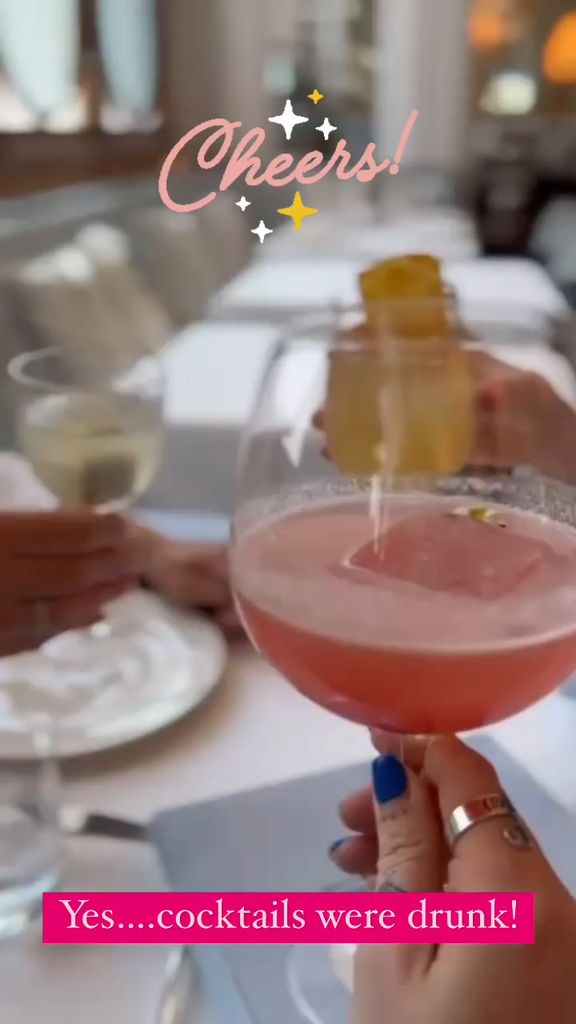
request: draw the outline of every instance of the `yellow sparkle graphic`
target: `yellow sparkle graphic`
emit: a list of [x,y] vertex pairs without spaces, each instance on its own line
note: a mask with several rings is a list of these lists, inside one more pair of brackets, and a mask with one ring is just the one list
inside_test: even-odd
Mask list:
[[317,105],[320,101],[324,99],[324,94],[320,93],[317,87],[312,94],[308,94],[308,98],[313,101],[314,105]]
[[307,217],[315,215],[319,212],[317,209],[308,207],[303,203],[299,190],[295,195],[292,205],[288,208],[278,209],[276,213],[289,217],[293,220],[296,230],[300,232],[303,220]]

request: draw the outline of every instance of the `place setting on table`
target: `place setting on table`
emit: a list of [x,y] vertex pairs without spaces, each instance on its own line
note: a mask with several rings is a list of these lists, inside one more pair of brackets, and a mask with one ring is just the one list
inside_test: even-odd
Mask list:
[[[232,589],[247,635],[260,655],[314,705],[361,727],[377,727],[404,737],[462,732],[498,769],[513,799],[569,887],[576,890],[571,850],[575,825],[565,805],[510,755],[498,731],[517,715],[517,735],[538,704],[562,684],[576,666],[574,491],[559,465],[555,431],[543,432],[520,408],[478,401],[479,382],[489,390],[497,369],[478,348],[514,341],[515,322],[499,316],[500,300],[471,320],[443,268],[432,256],[382,260],[360,272],[356,302],[308,311],[285,325],[270,353],[240,445],[229,559]],[[70,807],[57,782],[56,761],[126,744],[163,728],[198,707],[221,679],[227,657],[225,639],[215,623],[201,614],[180,615],[149,593],[136,592],[118,600],[92,630],[55,637],[38,652],[0,661],[1,745],[9,762],[5,805],[12,813],[0,820],[4,877],[0,905],[5,932],[16,931],[37,911],[41,893],[62,883],[61,834],[115,838],[155,847],[169,887],[181,892],[359,891],[367,883],[344,880],[325,852],[339,829],[337,806],[342,794],[368,781],[366,763],[190,805],[176,788],[171,806],[157,807],[143,823]],[[21,449],[51,496],[65,506],[126,513],[145,494],[160,461],[166,422],[163,360],[152,356],[95,371],[49,350],[16,358],[9,370],[16,398]],[[214,1022],[342,1024],[348,1017],[354,947],[184,946],[170,955],[159,1020],[173,1024],[197,1018],[200,1001]],[[184,515],[161,516],[132,511],[140,522],[184,536],[193,526]],[[226,522],[196,515],[196,526],[215,538]],[[568,407],[551,388],[550,415],[566,419]],[[9,862],[26,837],[30,859]],[[275,742],[263,729],[261,744]]]
[[[91,627],[57,633],[36,649],[0,658],[0,755],[7,768],[2,772],[3,815],[0,821],[2,888],[0,892],[0,935],[18,931],[38,912],[42,892],[60,883],[63,867],[61,834],[98,834],[134,839],[138,827],[67,808],[57,769],[58,763],[136,742],[190,713],[207,699],[221,680],[228,658],[227,638],[212,617],[199,611],[180,610],[134,580],[130,590],[106,606],[101,620]],[[31,469],[21,496],[24,509],[86,509],[101,517],[109,513],[129,515],[131,506],[144,495],[161,461],[165,430],[163,357],[119,352],[115,359],[87,360],[64,349],[48,348],[17,356],[8,367],[21,453]],[[38,599],[34,605],[39,637],[49,627],[50,602]],[[141,528],[151,525],[144,513]]]

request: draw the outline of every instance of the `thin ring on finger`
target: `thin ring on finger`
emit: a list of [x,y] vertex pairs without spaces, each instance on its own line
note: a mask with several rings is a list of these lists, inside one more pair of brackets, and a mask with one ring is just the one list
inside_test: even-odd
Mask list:
[[376,886],[376,893],[387,893],[407,894],[408,890],[390,881],[385,881]]
[[446,839],[452,851],[464,836],[479,825],[500,818],[509,819],[508,824],[502,829],[502,837],[507,844],[516,849],[531,849],[533,845],[528,831],[521,820],[513,805],[504,793],[489,793],[456,807],[449,816],[446,823]]

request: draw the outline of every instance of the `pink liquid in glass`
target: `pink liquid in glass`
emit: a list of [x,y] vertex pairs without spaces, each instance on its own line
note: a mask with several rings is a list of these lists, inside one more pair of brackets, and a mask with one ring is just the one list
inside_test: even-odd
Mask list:
[[239,534],[233,558],[234,582],[243,619],[256,648],[306,696],[336,713],[357,722],[406,733],[460,732],[494,722],[520,711],[560,685],[576,666],[576,531],[532,513],[501,509],[506,528],[458,514],[461,500],[431,496],[395,496],[387,499],[376,520],[369,513],[368,501],[355,496],[293,510],[266,520],[256,512]]

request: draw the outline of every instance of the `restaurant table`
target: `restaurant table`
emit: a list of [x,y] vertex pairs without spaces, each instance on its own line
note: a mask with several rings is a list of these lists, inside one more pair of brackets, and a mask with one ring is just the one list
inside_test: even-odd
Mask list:
[[[275,323],[297,315],[323,311],[328,308],[359,304],[358,279],[360,272],[365,269],[365,261],[347,257],[332,256],[316,257],[303,256],[299,259],[255,260],[213,299],[209,308],[209,316],[213,319],[262,321]],[[500,306],[504,315],[506,308],[520,307],[551,316],[561,315],[567,311],[566,302],[541,266],[531,260],[510,258],[484,258],[475,260],[445,263],[444,268],[445,281],[457,290],[463,314],[479,305]]]
[[167,428],[162,463],[146,499],[151,507],[230,513],[234,497],[238,443],[241,432],[249,418],[267,361],[278,338],[278,327],[263,323],[228,323],[205,321],[183,329],[175,338],[164,356],[166,389],[165,410]]
[[[335,767],[369,760],[372,752],[365,731],[308,703],[243,644],[232,648],[229,663],[220,686],[205,705],[173,727],[129,747],[66,765],[65,801],[87,809],[128,816],[144,822],[161,810],[177,804],[204,800]],[[164,490],[162,504],[226,514],[229,494],[215,493],[199,477],[220,475],[224,464],[209,455],[216,450],[209,437],[225,427],[227,460],[234,449],[253,394],[256,380],[275,333],[262,333],[263,324],[245,324],[252,303],[264,301],[264,321],[277,323],[280,309],[303,303],[308,309],[351,287],[358,264],[336,260],[257,263],[224,293],[219,312],[240,310],[237,323],[202,325],[182,334],[168,352],[168,413],[176,430],[191,434],[205,424],[207,449],[202,471],[192,462],[173,466],[171,481],[181,480],[180,500]],[[122,1020],[123,1024],[155,1024],[167,950],[157,947],[42,947],[34,935],[0,945],[0,1024],[28,1024],[37,1018],[44,1024],[101,1024],[102,1019]],[[576,774],[572,768],[576,731],[576,704],[557,694],[517,718],[494,728],[493,735],[566,807],[576,812]],[[85,838],[70,843],[70,873],[64,884],[72,889],[159,889],[164,883],[153,853],[144,847]],[[470,294],[528,297],[547,310],[559,309],[559,296],[538,266],[522,261],[492,261],[490,269],[483,262],[461,266]],[[202,394],[201,412],[193,413],[194,383]],[[202,515],[190,518],[191,532],[207,520]],[[296,275],[285,278],[281,268],[290,266]],[[174,530],[174,517],[165,519],[167,532]],[[193,501],[204,485],[205,501]],[[226,381],[218,364],[226,364]]]
[[[368,762],[372,751],[365,730],[332,715],[304,699],[243,642],[232,646],[228,665],[218,688],[205,704],[174,726],[135,744],[65,764],[65,803],[86,809],[120,815],[145,823],[164,808],[206,800],[345,765]],[[83,1024],[101,1024],[102,1019],[122,1020],[124,1024],[155,1024],[157,1004],[161,994],[167,949],[160,947],[42,947],[36,935],[0,944],[1,1024],[29,1024],[33,1018],[46,1024],[75,1024],[81,1011]],[[489,731],[564,807],[576,813],[576,775],[573,770],[573,753],[576,734],[576,702],[556,694],[521,715]],[[70,871],[63,885],[71,891],[114,890],[142,891],[164,889],[164,880],[152,851],[142,845],[81,838],[70,843]],[[165,532],[200,540],[212,539],[222,524],[205,516],[190,516],[186,534],[186,516],[150,512],[148,522]],[[32,485],[22,465],[22,487],[32,499]],[[13,479],[19,464],[8,459]]]
[[[128,1024],[156,1024],[156,1010],[162,990],[168,947],[148,946],[109,947],[105,946],[43,947],[37,928],[26,935],[0,943],[0,1019],[3,1024],[79,1024],[102,1024],[106,1022]],[[83,838],[68,842],[69,871],[64,882],[70,891],[163,891],[164,882],[154,851],[148,846]]]
[[[441,207],[382,212],[380,219],[371,207],[355,206],[332,209],[326,213],[319,200],[319,214],[306,220],[304,229],[297,233],[291,224],[276,228],[263,245],[257,247],[256,254],[259,259],[300,259],[304,256],[344,255],[367,263],[403,252],[425,252],[450,261],[471,259],[480,255],[480,244],[472,219],[460,209]],[[317,205],[312,196],[309,205]]]
[[[160,809],[240,791],[338,766],[369,760],[372,751],[364,730],[328,714],[302,698],[245,646],[234,648],[222,684],[208,704],[181,723],[139,744],[69,766],[66,796],[72,804],[146,820]],[[2,995],[2,1024],[30,1024],[31,1019],[41,1019],[43,1024],[75,1024],[81,1010],[83,1024],[101,1024],[102,1019],[122,1020],[123,1024],[155,1024],[155,1009],[162,987],[162,972],[168,950],[157,947],[42,947],[28,938],[25,942],[0,944],[0,991]],[[515,719],[493,728],[492,733],[518,761],[566,807],[576,812],[576,776],[572,767],[576,730],[576,703],[555,695]],[[148,890],[163,888],[163,881],[152,854],[141,846],[77,839],[71,852],[70,888]]]

